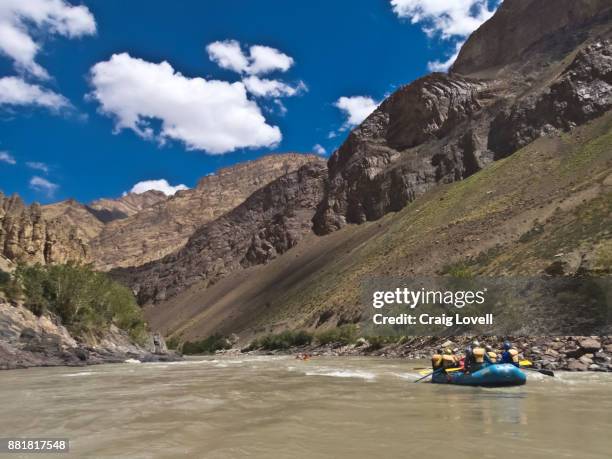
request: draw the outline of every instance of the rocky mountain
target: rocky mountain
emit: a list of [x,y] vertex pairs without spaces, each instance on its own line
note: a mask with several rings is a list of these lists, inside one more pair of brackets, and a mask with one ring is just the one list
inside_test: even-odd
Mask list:
[[[241,231],[246,221],[236,217],[231,222],[213,222],[204,227],[202,241],[195,236],[183,249],[150,266],[122,275],[139,293],[150,322],[168,334],[186,339],[197,339],[215,333],[240,333],[242,337],[289,328],[331,327],[360,320],[360,285],[365,275],[437,275],[458,270],[484,275],[572,275],[577,273],[598,275],[612,272],[610,249],[612,162],[610,148],[612,132],[612,4],[597,0],[505,0],[495,15],[468,39],[449,74],[433,73],[399,89],[351,133],[329,161],[323,196],[313,217],[314,233],[304,233],[297,245],[264,264],[247,263],[243,268],[224,271],[226,266],[236,266],[246,259],[248,237],[242,237],[237,252],[225,249],[227,234]],[[232,229],[227,232],[212,230],[218,225]],[[282,207],[273,212],[283,215]]]
[[97,217],[101,222],[107,223],[114,220],[127,218],[134,215],[143,210],[167,199],[167,197],[163,192],[155,190],[149,190],[143,193],[129,193],[117,199],[111,199],[103,198],[90,203],[87,207],[89,211]]
[[565,131],[600,115],[611,107],[611,25],[612,7],[609,2],[598,0],[567,1],[545,0],[530,1],[506,0],[493,17],[469,38],[448,75],[434,73],[401,88],[384,101],[376,111],[357,128],[331,157],[329,163],[329,189],[315,216],[315,230],[322,235],[336,230],[347,224],[375,220],[389,212],[398,210],[435,185],[464,179],[494,161],[508,155],[542,135],[560,130]]
[[127,218],[114,220],[105,225],[100,234],[91,243],[92,260],[99,269],[106,270],[116,267],[138,266],[153,260],[157,260],[183,246],[198,227],[219,217],[240,204],[250,195],[263,186],[283,175],[296,170],[308,162],[323,162],[318,156],[292,153],[265,156],[257,160],[245,162],[218,170],[215,174],[203,177],[195,188],[178,192],[173,196],[149,206]]
[[564,275],[599,276],[612,275],[612,113],[608,113],[567,133],[542,137],[508,157],[463,180],[434,187],[398,212],[390,213],[375,221],[346,226],[322,238],[308,233],[295,247],[266,264],[233,271],[212,286],[202,280],[160,302],[145,304],[145,317],[152,326],[170,336],[186,340],[198,340],[213,334],[238,334],[245,344],[255,335],[288,329],[323,329],[360,321],[362,313],[362,281],[372,276],[389,276],[407,278],[455,273],[464,276],[537,276]]
[[86,243],[98,235],[105,224],[93,214],[88,206],[80,203],[73,199],[69,199],[61,202],[40,206],[43,218],[47,221],[55,221],[59,222],[67,227],[74,229],[82,240]]
[[7,197],[0,192],[0,253],[4,259],[13,263],[17,262],[34,263],[61,263],[84,260],[88,258],[88,246],[79,229],[75,226],[64,224],[61,218],[46,218],[43,208],[37,203],[26,206],[18,196]]
[[297,245],[304,235],[311,232],[314,209],[322,197],[326,176],[326,169],[322,160],[316,160],[280,177],[264,187],[256,191],[241,204],[226,214],[198,228],[181,249],[159,260],[139,267],[113,271],[113,275],[132,286],[141,303],[158,302],[175,295],[197,282],[203,282],[205,286],[211,285],[228,274],[238,269],[266,263]]
[[42,206],[35,204],[27,208],[18,197],[7,198],[0,194],[0,242],[2,265],[8,268],[10,263],[18,261],[48,263],[71,261],[91,262],[99,270],[107,270],[115,267],[136,266],[161,258],[182,246],[198,227],[220,216],[242,203],[250,194],[273,180],[310,162],[323,162],[318,156],[293,153],[271,155],[219,170],[214,174],[202,178],[195,188],[178,192],[169,198],[161,192],[153,190],[138,194],[130,193],[116,199],[100,199],[89,204],[81,204],[73,199]]

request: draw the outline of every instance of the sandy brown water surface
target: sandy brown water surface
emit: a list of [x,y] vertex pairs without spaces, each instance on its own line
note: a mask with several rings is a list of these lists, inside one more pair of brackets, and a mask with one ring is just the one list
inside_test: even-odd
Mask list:
[[612,458],[612,375],[596,373],[558,373],[554,379],[530,372],[526,387],[489,389],[415,383],[419,362],[365,358],[315,358],[304,363],[289,356],[242,356],[190,359],[184,362],[143,364],[131,363],[80,368],[41,368],[0,372],[0,437],[18,436],[67,437],[71,440],[69,456],[54,455],[49,457],[95,457],[164,458],[187,457],[224,458],[369,458],[373,457],[436,458]]

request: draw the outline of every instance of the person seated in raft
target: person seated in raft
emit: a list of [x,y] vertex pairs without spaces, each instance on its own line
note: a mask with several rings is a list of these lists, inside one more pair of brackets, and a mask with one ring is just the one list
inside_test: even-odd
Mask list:
[[454,355],[453,351],[449,348],[446,348],[442,357],[442,368],[445,370],[452,368],[456,368],[459,364],[458,358]]
[[435,354],[431,357],[432,368],[434,371],[439,369],[442,368],[442,364],[443,358],[442,353],[443,353],[441,348],[438,348]]
[[512,364],[517,367],[519,367],[519,352],[514,348],[510,342],[506,341],[503,344],[503,348],[504,350],[501,355],[499,363],[507,363]]
[[466,347],[465,367],[465,373],[471,373],[477,371],[482,367],[485,361],[485,356],[486,352],[484,348],[482,348],[477,340],[473,340],[472,345],[467,348]]
[[497,353],[493,350],[491,346],[487,345],[485,347],[486,352],[485,357],[485,361],[490,364],[498,363],[497,362]]

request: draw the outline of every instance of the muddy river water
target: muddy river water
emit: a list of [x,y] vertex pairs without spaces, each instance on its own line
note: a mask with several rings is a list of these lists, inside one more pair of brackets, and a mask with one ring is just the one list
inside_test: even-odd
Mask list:
[[173,363],[131,363],[80,368],[41,368],[0,372],[0,437],[69,437],[71,453],[64,457],[195,458],[394,458],[608,458],[612,457],[612,375],[596,373],[559,373],[553,378],[530,372],[527,385],[516,388],[487,389],[412,383],[420,376],[415,369],[424,363],[370,358],[314,358],[305,362],[286,356],[201,357]]

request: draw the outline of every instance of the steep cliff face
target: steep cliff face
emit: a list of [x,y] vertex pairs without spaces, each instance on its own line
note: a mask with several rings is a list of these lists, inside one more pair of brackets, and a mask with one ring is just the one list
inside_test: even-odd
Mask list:
[[6,197],[0,192],[0,252],[3,257],[13,262],[38,263],[64,263],[70,261],[84,261],[88,259],[88,252],[86,243],[74,226],[66,225],[59,219],[46,219],[40,205],[34,204],[27,206],[16,196]]
[[147,207],[127,218],[110,221],[91,243],[92,259],[98,269],[107,270],[117,267],[139,266],[150,261],[157,260],[182,247],[198,227],[217,218],[242,203],[247,197],[258,189],[285,174],[296,170],[304,164],[314,161],[323,162],[320,158],[314,155],[289,153],[272,155],[219,170],[216,174],[202,178],[196,188],[177,192],[174,196]]
[[322,161],[317,160],[281,177],[255,192],[245,201],[227,214],[199,228],[189,239],[183,248],[157,261],[136,268],[113,270],[112,275],[131,286],[137,293],[140,303],[165,300],[199,281],[203,281],[207,285],[212,284],[233,271],[255,265],[266,263],[295,246],[302,237],[311,231],[311,220],[316,206],[323,194],[327,169]]
[[329,188],[315,215],[314,228],[319,235],[337,230],[347,223],[358,223],[379,218],[390,211],[396,211],[436,184],[464,179],[496,159],[507,156],[540,136],[559,130],[567,130],[600,115],[610,108],[611,99],[610,70],[612,8],[608,2],[598,0],[564,1],[542,0],[534,1],[506,0],[498,12],[467,41],[449,75],[431,74],[400,89],[391,96],[353,132],[329,160]]
[[356,129],[350,133],[348,139],[331,157],[328,164],[330,181],[329,190],[315,217],[315,230],[322,234],[338,229],[346,223],[358,223],[379,218],[388,212],[398,210],[437,183],[462,179],[478,170],[490,161],[490,156],[468,124],[487,104],[488,86],[477,81],[440,74],[432,74],[402,88],[384,101],[378,109]]

